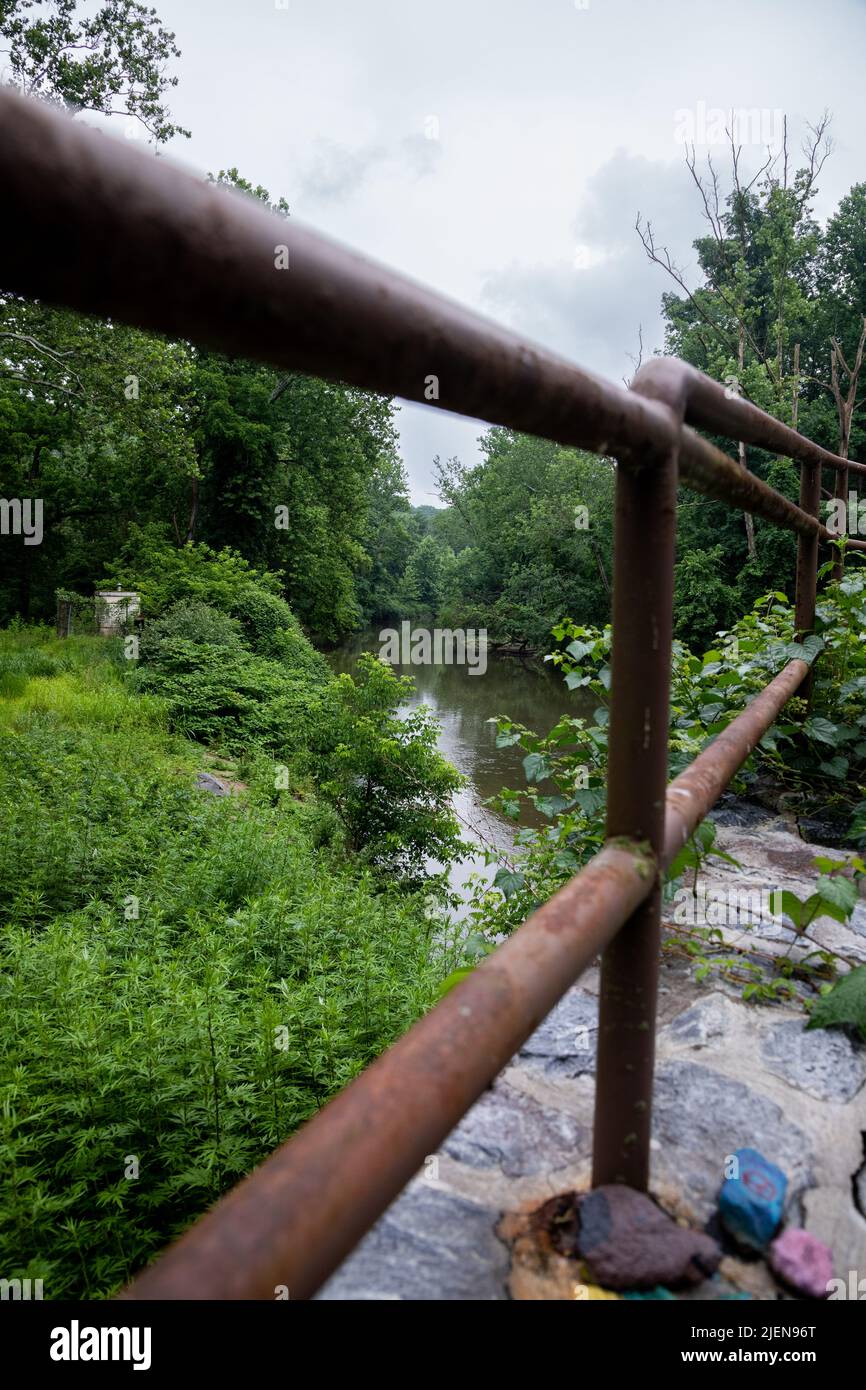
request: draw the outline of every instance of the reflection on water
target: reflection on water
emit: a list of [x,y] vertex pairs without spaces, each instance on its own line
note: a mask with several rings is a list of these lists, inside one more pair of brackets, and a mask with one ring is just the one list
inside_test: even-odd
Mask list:
[[[472,675],[467,667],[448,665],[394,665],[395,673],[413,678],[416,688],[407,703],[408,709],[423,704],[432,710],[440,727],[439,750],[467,779],[467,784],[456,794],[453,803],[466,839],[507,856],[513,844],[514,824],[481,803],[505,787],[521,788],[525,785],[520,748],[496,749],[496,726],[487,721],[503,714],[539,733],[546,734],[563,713],[591,715],[597,701],[584,691],[568,692],[560,675],[542,663],[530,663],[489,653],[486,673]],[[351,644],[330,655],[333,670],[350,674],[361,651],[379,652],[378,629],[359,634]],[[460,890],[472,872],[482,871],[491,880],[496,868],[485,869],[483,858],[475,857],[454,865],[449,876],[453,888]]]

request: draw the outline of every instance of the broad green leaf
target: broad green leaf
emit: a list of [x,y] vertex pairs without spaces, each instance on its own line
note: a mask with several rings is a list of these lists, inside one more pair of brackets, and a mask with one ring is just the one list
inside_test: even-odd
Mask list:
[[549,765],[545,755],[537,753],[530,753],[522,761],[527,782],[540,782],[549,774]]
[[576,662],[580,662],[584,657],[593,651],[594,646],[594,642],[582,642],[576,639],[566,647],[567,654],[573,658]]
[[493,881],[493,886],[501,891],[506,899],[509,899],[525,885],[525,876],[518,871],[512,870],[506,867],[501,867],[497,872]]
[[825,774],[842,780],[846,776],[849,764],[849,760],[842,756],[837,756],[832,759],[819,763],[819,769]]
[[770,894],[770,910],[775,915],[783,914],[790,919],[796,931],[800,932],[803,928],[805,917],[805,904],[792,892],[788,890],[777,890]]
[[806,1029],[825,1028],[837,1026],[852,1025],[858,1029],[862,1038],[866,1041],[866,965],[861,965],[850,971],[825,995],[813,1007]]
[[508,731],[497,734],[495,745],[497,749],[511,747],[520,742],[521,736],[520,732]]
[[826,718],[819,716],[815,716],[805,721],[803,728],[806,735],[818,741],[835,747],[838,741],[838,726]]
[[687,870],[697,867],[699,863],[699,857],[689,840],[682,848],[671,863],[666,872],[666,880],[671,881],[682,876]]
[[451,973],[439,984],[437,993],[440,998],[444,996],[469,976],[473,973],[474,967],[459,968]]
[[838,874],[831,876],[822,875],[818,880],[816,887],[824,902],[832,904],[845,914],[844,921],[850,916],[858,899],[858,891],[855,882],[848,878]]

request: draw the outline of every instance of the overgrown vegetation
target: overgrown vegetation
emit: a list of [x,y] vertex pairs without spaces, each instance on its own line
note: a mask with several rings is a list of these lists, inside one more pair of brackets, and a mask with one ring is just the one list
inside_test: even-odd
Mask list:
[[[866,656],[861,635],[866,612],[866,568],[855,559],[842,583],[827,583],[818,604],[815,634],[795,643],[793,608],[782,591],[762,595],[751,612],[718,636],[718,646],[699,658],[678,641],[673,646],[669,772],[675,777],[791,659],[820,660],[815,667],[812,703],[792,699],[731,785],[745,792],[759,769],[791,814],[804,814],[817,806],[849,826],[852,842],[866,845],[866,715],[862,698],[866,685]],[[566,622],[553,631],[559,646],[549,659],[559,668],[569,689],[589,689],[599,703],[592,719],[564,716],[544,737],[504,717],[497,718],[497,745],[521,748],[526,787],[504,791],[490,803],[516,823],[529,807],[547,823],[517,828],[514,861],[500,866],[490,887],[477,886],[468,966],[488,951],[496,934],[510,931],[575,872],[604,841],[604,825],[611,632]],[[800,936],[818,914],[847,921],[858,898],[851,874],[839,875],[837,861],[821,861],[816,893],[804,904],[782,893],[779,910]],[[684,873],[697,874],[704,859],[714,853],[714,829],[706,823],[670,870],[669,883],[676,886]],[[793,969],[769,987],[758,969],[745,976],[746,997],[784,997]],[[799,973],[814,979],[816,989],[833,977],[834,953],[817,950]],[[692,933],[697,968],[712,968],[700,943],[712,945],[713,933]],[[861,860],[854,858],[855,876],[862,871]]]
[[[412,1023],[435,997],[437,982],[452,963],[441,923],[429,916],[429,899],[346,854],[346,829],[339,810],[312,792],[308,763],[281,789],[254,722],[240,768],[250,785],[241,797],[213,798],[193,786],[203,751],[171,732],[174,701],[134,691],[121,643],[78,637],[62,642],[33,629],[0,633],[0,871],[5,892],[0,902],[2,1135],[0,1263],[6,1277],[39,1277],[51,1298],[107,1295]],[[219,651],[243,651],[237,622],[210,608],[202,618]],[[171,608],[151,645],[191,640],[174,635],[191,614]],[[374,724],[378,697],[370,696],[368,722]]]

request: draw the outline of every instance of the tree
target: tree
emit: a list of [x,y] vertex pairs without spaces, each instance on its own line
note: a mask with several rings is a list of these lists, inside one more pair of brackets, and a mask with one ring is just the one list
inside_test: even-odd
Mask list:
[[461,775],[436,751],[438,729],[428,709],[421,707],[408,713],[400,708],[413,686],[410,677],[398,677],[386,664],[367,653],[360,658],[355,676],[341,675],[326,692],[310,733],[310,753],[322,793],[332,801],[348,833],[351,848],[384,875],[398,875],[409,886],[423,882],[430,872],[430,860],[446,865],[460,850],[459,828],[450,801],[463,782]]
[[447,587],[445,614],[450,625],[487,626],[494,640],[544,646],[554,624],[572,613],[602,623],[609,615],[608,557],[612,538],[613,476],[611,462],[502,429],[493,429],[482,440],[483,461],[468,471],[456,460],[438,464],[439,490],[450,509],[436,519],[436,529],[456,555]]
[[[665,247],[656,240],[651,224],[638,217],[637,229],[649,259],[663,268],[679,290],[663,295],[667,351],[685,359],[726,386],[835,452],[845,454],[848,436],[856,429],[857,383],[863,361],[859,340],[865,307],[861,257],[866,241],[866,210],[862,191],[853,190],[823,232],[810,211],[820,173],[832,149],[827,112],[808,130],[801,167],[791,172],[786,122],[781,147],[772,151],[748,182],[741,172],[741,150],[730,136],[729,179],[726,193],[711,158],[704,173],[697,170],[694,149],[686,157],[710,233],[694,242],[703,282],[693,290]],[[721,540],[725,581],[739,584],[743,601],[749,605],[770,583],[778,587],[771,531],[746,516],[744,533],[734,523],[730,510],[703,500],[691,507],[692,543],[707,549]],[[739,460],[766,479],[774,460],[740,443]],[[840,472],[837,486],[846,491],[846,478]],[[729,451],[730,441],[719,438],[719,446]]]
[[6,41],[10,79],[25,95],[38,97],[62,106],[71,113],[92,112],[107,115],[123,115],[140,124],[157,145],[177,135],[189,136],[189,132],[173,122],[164,96],[177,84],[177,77],[166,75],[166,64],[181,56],[173,33],[163,27],[155,11],[133,0],[106,0],[93,16],[78,15],[78,0],[2,0],[0,7],[0,36]]

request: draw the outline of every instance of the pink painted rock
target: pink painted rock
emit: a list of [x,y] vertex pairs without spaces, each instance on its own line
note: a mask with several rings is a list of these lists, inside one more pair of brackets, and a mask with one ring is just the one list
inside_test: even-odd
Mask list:
[[833,1265],[831,1252],[824,1243],[804,1230],[797,1228],[787,1228],[770,1246],[769,1261],[774,1272],[790,1287],[808,1297],[822,1299],[827,1297],[828,1283],[833,1277]]

